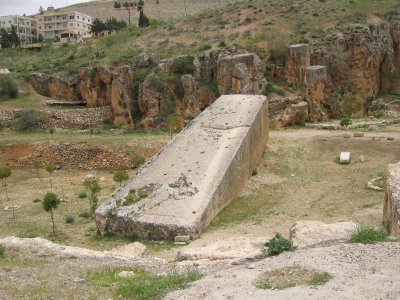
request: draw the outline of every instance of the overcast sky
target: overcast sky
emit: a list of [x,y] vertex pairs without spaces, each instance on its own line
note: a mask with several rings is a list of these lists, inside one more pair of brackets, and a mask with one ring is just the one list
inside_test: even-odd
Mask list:
[[30,15],[38,13],[39,7],[41,6],[46,9],[49,6],[53,6],[56,8],[65,7],[68,2],[68,5],[79,3],[82,2],[87,2],[91,0],[0,0],[0,16],[13,15],[24,15],[22,14]]

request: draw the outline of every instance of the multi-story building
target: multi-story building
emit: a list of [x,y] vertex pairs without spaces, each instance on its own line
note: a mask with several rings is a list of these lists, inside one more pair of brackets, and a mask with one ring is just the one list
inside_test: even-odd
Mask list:
[[59,40],[66,37],[67,35],[72,37],[73,36],[78,38],[87,38],[92,36],[91,31],[90,33],[92,20],[91,16],[79,12],[73,11],[63,11],[49,7],[46,11],[41,14],[36,15],[35,18],[36,22],[37,34],[42,36],[45,39],[54,39]]
[[12,32],[11,31],[12,26],[14,26],[21,43],[31,43],[37,38],[36,21],[34,18],[23,16],[9,15],[11,16],[4,16],[0,17],[0,28],[5,28],[8,32]]

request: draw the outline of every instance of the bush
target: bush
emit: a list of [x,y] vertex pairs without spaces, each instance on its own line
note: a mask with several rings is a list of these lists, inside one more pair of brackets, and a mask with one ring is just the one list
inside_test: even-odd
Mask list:
[[385,233],[378,231],[375,230],[371,228],[363,228],[357,233],[352,235],[351,239],[350,240],[351,243],[358,243],[371,244],[373,243],[387,241],[387,237]]
[[18,86],[16,82],[12,77],[5,75],[0,75],[0,97],[11,98],[16,98],[18,97],[19,91]]
[[78,198],[82,198],[80,199],[85,198],[87,197],[87,195],[85,191],[84,191],[82,191],[78,193]]
[[17,121],[17,124],[18,130],[26,130],[37,129],[41,128],[46,127],[46,124],[49,117],[47,114],[39,111],[33,110],[23,110],[20,115]]
[[133,168],[136,168],[142,165],[145,161],[144,157],[137,154],[135,154],[132,158],[132,160],[131,160]]
[[195,57],[191,56],[184,56],[176,59],[174,61],[171,67],[171,72],[173,73],[182,75],[187,74],[193,74],[196,69],[196,68],[193,62]]
[[1,245],[0,246],[0,258],[4,258],[5,254],[5,247]]
[[285,251],[293,251],[294,249],[293,242],[284,238],[281,234],[277,233],[275,237],[265,244],[268,248],[267,247],[267,252],[268,256],[272,256],[277,255]]
[[75,217],[71,215],[67,215],[65,218],[65,223],[68,224],[73,224],[75,220],[74,218]]

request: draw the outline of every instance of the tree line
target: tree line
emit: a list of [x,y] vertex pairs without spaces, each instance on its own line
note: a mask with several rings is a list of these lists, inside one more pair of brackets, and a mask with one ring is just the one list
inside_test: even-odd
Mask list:
[[1,28],[0,31],[0,42],[1,48],[12,48],[19,47],[21,43],[20,44],[20,40],[16,31],[16,27],[12,25],[11,27],[11,31],[9,34],[5,28]]
[[97,18],[93,21],[93,22],[91,26],[91,32],[95,34],[96,36],[101,32],[106,30],[109,31],[117,31],[127,27],[127,23],[123,20],[119,21],[114,18],[109,19],[105,22]]

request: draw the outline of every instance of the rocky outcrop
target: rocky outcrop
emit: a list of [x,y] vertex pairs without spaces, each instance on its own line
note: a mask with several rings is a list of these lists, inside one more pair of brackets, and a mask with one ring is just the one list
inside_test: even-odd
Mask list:
[[400,163],[395,164],[390,164],[388,167],[386,179],[386,188],[384,201],[383,216],[383,223],[386,230],[388,234],[393,235],[399,235],[400,231]]
[[217,65],[217,81],[220,94],[263,94],[265,83],[263,79],[264,66],[258,56],[252,53],[244,53],[246,54],[230,55],[223,55],[218,58]]
[[29,81],[32,87],[41,95],[58,99],[62,99],[66,101],[74,101],[72,102],[80,101],[82,98],[77,88],[79,83],[79,77],[75,76],[64,78],[59,76],[55,76],[38,73],[34,73],[30,75]]
[[292,83],[299,87],[304,87],[305,83],[306,70],[310,65],[310,50],[308,44],[296,44],[288,47],[287,52],[285,63],[285,69],[284,73],[287,79]]
[[145,53],[141,53],[134,62],[134,66],[124,66],[117,69],[106,67],[87,67],[79,70],[79,76],[65,78],[54,76],[38,74],[31,75],[31,83],[35,90],[43,95],[57,99],[86,102],[87,106],[94,107],[110,106],[114,117],[121,116],[132,126],[141,124],[147,127],[154,127],[161,126],[164,118],[169,115],[173,114],[181,118],[182,125],[185,118],[189,119],[195,117],[208,106],[215,101],[219,93],[228,94],[260,94],[264,91],[265,80],[263,76],[264,66],[258,57],[254,54],[232,48],[209,50],[198,56],[183,56],[161,60],[156,68],[140,83],[138,95],[133,93],[133,84],[137,68],[149,68],[151,63],[149,56]]
[[314,49],[311,55],[311,63],[327,65],[330,70],[330,75],[335,86],[342,86],[362,100],[376,96],[381,92],[394,92],[397,88],[398,78],[400,78],[400,61],[399,57],[400,51],[400,21],[395,21],[390,23],[383,21],[377,21],[364,25],[354,25],[330,28],[324,42],[324,49]]

